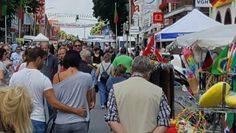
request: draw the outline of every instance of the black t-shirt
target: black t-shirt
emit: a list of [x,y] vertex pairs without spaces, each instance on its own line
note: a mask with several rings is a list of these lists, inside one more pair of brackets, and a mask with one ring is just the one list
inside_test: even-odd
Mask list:
[[101,53],[97,58],[94,54],[93,57],[93,63],[100,64],[101,62],[101,55],[102,57]]
[[81,61],[81,63],[79,65],[79,70],[83,72],[91,74],[91,73],[93,69],[94,68],[86,63],[87,62]]

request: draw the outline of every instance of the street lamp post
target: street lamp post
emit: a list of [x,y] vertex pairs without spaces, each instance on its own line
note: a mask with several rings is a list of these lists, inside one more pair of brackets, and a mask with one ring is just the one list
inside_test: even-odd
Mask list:
[[7,43],[7,15],[5,15],[5,43]]
[[85,38],[86,34],[86,27],[84,25],[84,39],[86,39],[86,36]]
[[21,33],[22,23],[22,19],[19,18],[18,21],[19,19],[19,31],[18,29],[19,33],[19,37],[18,35],[19,39],[21,37]]

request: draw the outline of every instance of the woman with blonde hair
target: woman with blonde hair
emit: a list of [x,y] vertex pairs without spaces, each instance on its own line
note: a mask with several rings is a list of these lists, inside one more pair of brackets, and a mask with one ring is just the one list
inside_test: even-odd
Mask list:
[[32,127],[30,117],[33,107],[32,101],[30,96],[26,89],[22,87],[5,87],[0,89],[0,132],[13,133],[32,133]]
[[107,101],[108,96],[108,92],[106,92],[107,88],[106,90],[106,82],[109,77],[109,74],[110,76],[113,68],[113,66],[111,62],[111,55],[110,53],[106,53],[106,55],[105,53],[102,59],[102,62],[99,64],[97,69],[96,74],[98,80],[98,84],[100,99],[101,108],[104,109]]

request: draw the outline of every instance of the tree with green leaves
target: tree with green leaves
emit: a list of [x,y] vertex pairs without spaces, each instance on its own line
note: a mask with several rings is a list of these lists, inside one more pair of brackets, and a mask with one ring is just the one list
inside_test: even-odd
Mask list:
[[103,23],[105,22],[103,21],[101,22],[99,22],[95,24],[96,25],[92,27],[90,31],[90,35],[101,35],[102,31],[102,28],[108,24]]
[[94,13],[93,11],[94,16],[100,20],[105,21],[105,22],[109,21],[112,30],[115,34],[115,27],[114,20],[115,14],[114,16],[115,8],[115,3],[117,3],[118,22],[117,24],[118,34],[118,35],[122,35],[123,33],[122,27],[123,23],[125,23],[128,19],[128,9],[127,11],[128,4],[128,0],[93,0],[94,5],[93,9]]

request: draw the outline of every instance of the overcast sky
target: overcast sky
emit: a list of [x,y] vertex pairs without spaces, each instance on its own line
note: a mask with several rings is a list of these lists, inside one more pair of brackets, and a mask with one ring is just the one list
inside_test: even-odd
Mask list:
[[[85,15],[90,14],[90,16],[93,12],[92,7],[93,9],[93,4],[92,0],[45,0],[46,2],[46,13],[57,13],[76,14],[81,14]],[[62,28],[66,33],[70,34],[79,35],[80,39],[84,37],[84,29],[82,28]],[[75,17],[77,16],[71,17],[60,17],[52,16],[48,19],[57,19],[64,23],[74,23],[75,21]],[[96,21],[80,20],[79,19],[78,23],[88,23],[86,24],[96,23]],[[90,28],[86,28],[86,38],[89,34]]]

